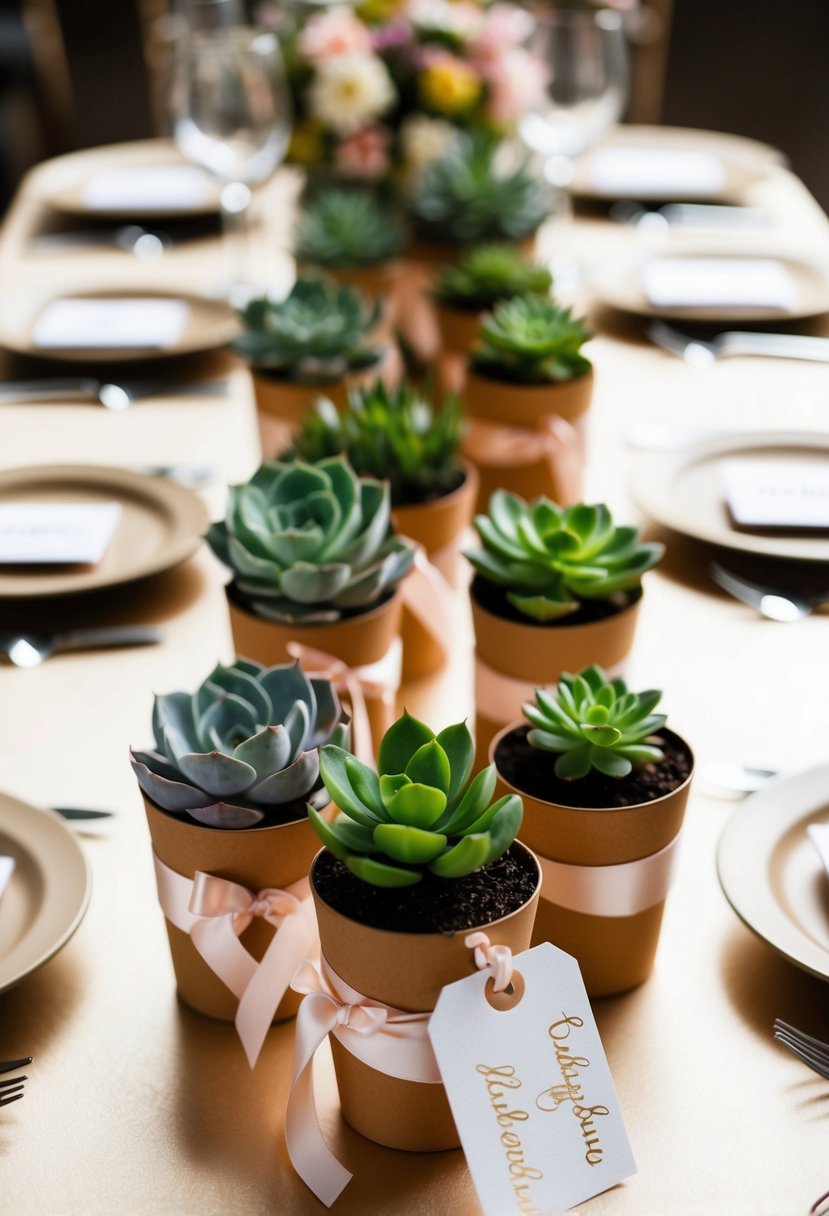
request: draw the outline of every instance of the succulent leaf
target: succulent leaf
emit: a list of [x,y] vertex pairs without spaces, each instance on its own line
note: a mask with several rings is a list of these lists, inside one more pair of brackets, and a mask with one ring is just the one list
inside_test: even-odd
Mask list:
[[324,268],[359,267],[383,263],[395,258],[402,250],[405,240],[405,233],[399,216],[393,208],[383,204],[369,189],[348,189],[330,188],[317,192],[302,210],[296,237],[296,255],[302,261],[317,264]]
[[529,294],[545,295],[552,287],[552,277],[547,269],[524,258],[512,245],[484,245],[472,249],[460,259],[457,265],[450,265],[437,274],[433,295],[442,303],[452,308],[470,312],[489,311],[502,300]]

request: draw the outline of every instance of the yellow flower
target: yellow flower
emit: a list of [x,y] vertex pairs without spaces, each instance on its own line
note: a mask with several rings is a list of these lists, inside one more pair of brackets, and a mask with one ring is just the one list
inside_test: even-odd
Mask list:
[[319,162],[323,157],[322,127],[317,123],[311,120],[306,120],[294,126],[290,140],[287,157],[291,161],[301,164],[313,164]]
[[452,114],[461,113],[471,108],[480,96],[481,90],[481,82],[475,71],[467,63],[447,54],[436,60],[424,69],[419,78],[419,89],[422,100],[430,108],[441,113]]
[[357,5],[356,12],[361,20],[371,25],[384,23],[394,17],[403,8],[404,0],[363,0]]

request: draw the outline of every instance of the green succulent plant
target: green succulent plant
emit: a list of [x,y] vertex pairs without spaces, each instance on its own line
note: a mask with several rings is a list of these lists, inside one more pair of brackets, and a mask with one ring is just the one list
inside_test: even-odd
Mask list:
[[329,188],[319,191],[305,207],[298,224],[295,253],[301,260],[329,268],[342,268],[374,265],[389,261],[401,254],[405,241],[405,232],[399,215],[393,208],[380,202],[369,190]]
[[484,548],[464,554],[484,580],[506,589],[507,599],[519,612],[538,622],[555,620],[577,611],[582,600],[610,600],[615,594],[638,589],[642,575],[660,561],[665,547],[658,543],[639,543],[638,529],[628,526],[617,527],[606,504],[578,504],[564,509],[543,496],[530,503],[515,495],[499,489],[491,497],[487,515],[479,515],[473,522]]
[[557,754],[554,770],[556,777],[567,780],[584,778],[593,769],[609,777],[624,778],[636,767],[664,759],[663,750],[645,741],[665,724],[667,715],[651,713],[663,694],[658,689],[638,693],[629,692],[623,679],[608,680],[604,671],[595,664],[576,675],[565,673],[560,677],[555,695],[540,689],[535,692],[536,704],[525,704],[522,711],[533,727],[526,737],[531,746]]
[[378,751],[377,773],[336,744],[327,745],[320,751],[320,769],[325,787],[341,813],[334,823],[329,824],[309,803],[308,816],[326,848],[362,880],[379,887],[405,887],[420,882],[425,871],[444,879],[460,878],[497,859],[510,846],[519,829],[523,813],[522,799],[513,793],[491,802],[497,780],[494,764],[469,781],[474,757],[474,742],[464,722],[447,727],[437,735],[425,724],[405,712],[385,733]]
[[423,238],[445,244],[471,245],[494,241],[518,241],[533,235],[549,215],[551,208],[551,190],[547,183],[528,170],[526,159],[516,167],[507,170],[498,164],[498,141],[491,134],[461,136],[449,153],[428,165],[409,202],[410,215],[418,232]]
[[530,294],[543,295],[551,290],[552,276],[545,267],[530,262],[510,245],[485,245],[474,248],[465,255],[456,266],[447,266],[437,274],[433,295],[438,301],[448,307],[471,312],[487,311],[503,300]]
[[312,464],[342,451],[359,474],[389,479],[392,506],[427,500],[455,489],[460,479],[459,450],[461,422],[460,405],[454,397],[447,397],[438,411],[411,385],[403,382],[391,390],[378,379],[373,386],[349,392],[346,408],[341,412],[327,399],[319,399],[307,414],[293,441],[291,454]]
[[357,289],[317,277],[299,277],[285,300],[275,301],[265,297],[251,300],[241,313],[245,330],[233,343],[234,350],[248,359],[254,367],[275,373],[294,382],[316,383],[337,379],[347,372],[362,369],[376,363],[381,353],[380,349],[366,344],[366,336],[379,319],[380,304],[369,305]]
[[193,695],[180,691],[155,697],[152,723],[156,750],[131,752],[131,763],[141,788],[157,806],[174,814],[184,814],[209,827],[244,829],[267,820],[281,822],[288,804],[310,797],[319,802],[319,747],[330,742],[341,746],[348,738],[337,693],[327,679],[306,676],[297,663],[267,668],[257,662],[238,658],[229,666],[217,665]]
[[390,499],[388,483],[357,476],[345,458],[337,456],[314,465],[276,461],[264,463],[247,484],[230,487],[225,520],[212,525],[206,537],[215,554],[234,572],[234,589],[260,616],[286,623],[328,623],[378,604],[391,593],[412,565],[415,553],[408,543],[394,534],[390,522]]
[[539,384],[571,380],[590,371],[592,365],[580,352],[581,346],[593,336],[581,320],[572,318],[571,309],[563,308],[548,296],[520,296],[500,302],[482,322],[480,342],[473,352],[471,361],[473,369],[493,378],[521,384]]

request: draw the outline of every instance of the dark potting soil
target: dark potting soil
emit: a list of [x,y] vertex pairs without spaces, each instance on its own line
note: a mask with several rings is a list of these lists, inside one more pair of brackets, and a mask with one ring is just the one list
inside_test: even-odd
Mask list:
[[616,593],[606,600],[582,600],[577,610],[552,622],[540,623],[532,620],[512,605],[507,597],[507,589],[489,582],[480,575],[476,574],[471,584],[470,592],[475,601],[488,612],[503,619],[541,629],[557,629],[597,622],[616,615],[640,599],[642,594],[641,588]]
[[405,933],[455,933],[491,923],[515,911],[532,897],[537,881],[537,870],[530,854],[514,846],[500,858],[470,875],[457,879],[440,879],[427,872],[418,884],[404,888],[377,888],[357,878],[345,865],[326,851],[319,855],[313,869],[313,881],[318,893],[327,904],[343,915],[371,927]]
[[448,496],[458,490],[466,479],[466,474],[462,469],[458,469],[450,478],[442,483],[425,486],[406,485],[397,489],[393,480],[391,487],[391,497],[392,507],[406,507],[423,505]]
[[567,781],[557,778],[554,773],[556,754],[532,747],[526,740],[530,727],[522,725],[504,736],[496,746],[494,757],[499,773],[516,790],[541,800],[566,806],[594,808],[621,808],[655,800],[672,792],[686,781],[692,770],[693,762],[690,750],[681,738],[672,731],[663,730],[655,737],[665,753],[665,759],[658,764],[646,764],[623,779],[608,777],[595,771],[578,780]]

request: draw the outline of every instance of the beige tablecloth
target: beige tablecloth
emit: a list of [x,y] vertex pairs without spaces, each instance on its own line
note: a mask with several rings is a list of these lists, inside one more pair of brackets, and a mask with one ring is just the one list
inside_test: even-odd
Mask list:
[[[0,669],[0,789],[33,803],[111,807],[117,815],[101,835],[81,842],[95,877],[90,911],[75,937],[57,957],[0,999],[0,1059],[34,1054],[25,1100],[0,1112],[0,1211],[11,1216],[310,1214],[324,1210],[290,1170],[281,1134],[292,1059],[292,1025],[272,1030],[255,1072],[249,1070],[233,1028],[195,1015],[177,1004],[162,917],[157,908],[146,827],[126,748],[149,742],[152,692],[195,687],[216,660],[231,658],[221,568],[204,549],[190,563],[118,599],[107,617],[158,622],[167,634],[158,648],[57,657],[37,670]],[[778,957],[737,920],[717,885],[714,850],[733,805],[704,796],[701,787],[691,794],[678,881],[670,898],[653,979],[629,995],[596,1003],[596,1011],[639,1169],[637,1176],[584,1206],[594,1216],[802,1213],[829,1184],[828,1086],[771,1041],[770,1027],[777,1014],[828,1037],[827,987]],[[761,760],[793,770],[827,760],[827,619],[818,615],[795,626],[769,624],[715,590],[706,578],[702,550],[671,537],[669,556],[650,576],[630,676],[632,687],[663,686],[671,723],[693,744],[701,767],[720,760]],[[591,343],[598,385],[590,419],[588,497],[608,501],[621,518],[636,518],[625,489],[629,460],[622,435],[631,424],[829,429],[825,366],[737,359],[704,369],[688,369],[619,326]],[[89,405],[0,406],[0,466],[68,462],[215,464],[223,481],[244,479],[258,462],[248,373],[236,367],[227,398],[150,400],[116,416]],[[317,1073],[322,1123],[330,1144],[356,1176],[334,1210],[360,1215],[475,1214],[477,1204],[461,1152],[410,1156],[378,1148],[351,1131],[339,1118],[329,1056],[322,1050]],[[0,239],[0,286],[6,307],[23,284],[114,282],[206,286],[218,267],[212,242],[174,250],[152,267],[139,266],[127,254],[88,250],[34,255],[25,244],[39,223],[55,169],[47,164],[26,178]],[[785,239],[813,254],[829,252],[829,225],[798,181],[781,168],[753,188],[752,200],[776,213]],[[459,600],[456,654],[445,676],[404,690],[407,705],[441,727],[471,710],[469,621]],[[635,242],[633,231],[596,220],[579,220],[567,247],[589,264]],[[275,273],[294,180],[285,172],[269,191]],[[214,515],[222,510],[221,484],[205,494]],[[127,153],[140,159],[155,152],[141,147]]]

